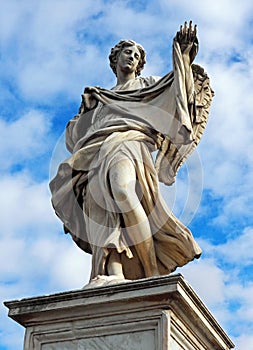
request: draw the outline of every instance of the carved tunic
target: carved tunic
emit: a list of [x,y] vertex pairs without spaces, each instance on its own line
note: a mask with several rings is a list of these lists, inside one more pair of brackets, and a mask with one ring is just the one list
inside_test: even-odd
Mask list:
[[[127,280],[146,277],[134,246],[129,239],[123,218],[113,198],[108,177],[109,167],[123,158],[128,158],[135,165],[139,200],[148,218],[153,236],[157,262],[160,274],[168,274],[178,266],[182,266],[191,260],[200,256],[201,250],[189,230],[177,219],[164,202],[159,189],[159,180],[167,184],[173,183],[178,169],[188,155],[198,143],[205,127],[212,95],[208,77],[200,67],[193,66],[194,83],[189,91],[186,87],[184,65],[180,50],[174,41],[174,71],[163,77],[138,78],[111,90],[99,88],[84,91],[97,101],[97,106],[90,111],[82,107],[79,114],[68,123],[66,134],[66,142],[68,149],[74,154],[60,165],[57,175],[51,182],[52,202],[57,214],[64,223],[65,231],[70,233],[80,248],[92,255],[92,268],[91,277],[107,274],[106,263],[109,248],[116,248],[121,255],[124,275]],[[154,163],[151,152],[158,150],[158,154]]]

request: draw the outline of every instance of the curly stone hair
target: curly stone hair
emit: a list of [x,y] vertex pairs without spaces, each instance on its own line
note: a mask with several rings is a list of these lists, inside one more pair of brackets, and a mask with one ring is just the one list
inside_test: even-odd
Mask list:
[[140,59],[136,70],[135,75],[138,76],[141,74],[141,70],[143,69],[146,62],[146,53],[144,49],[141,45],[137,43],[132,40],[122,40],[112,48],[109,57],[110,62],[110,66],[112,69],[115,75],[117,76],[116,68],[117,64],[118,57],[123,48],[131,46],[136,46],[138,49],[140,53]]

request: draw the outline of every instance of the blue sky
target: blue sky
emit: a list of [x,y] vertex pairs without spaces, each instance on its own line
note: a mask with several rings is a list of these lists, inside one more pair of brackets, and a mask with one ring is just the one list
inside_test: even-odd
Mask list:
[[198,24],[200,51],[195,61],[204,67],[209,74],[215,93],[208,126],[196,153],[181,170],[175,185],[171,189],[162,188],[163,193],[175,212],[190,228],[203,250],[202,258],[179,269],[235,343],[238,350],[253,350],[253,191],[252,187],[253,171],[253,99],[252,92],[253,70],[253,37],[252,33],[253,5],[251,0],[240,2],[236,0],[162,0],[138,1],[100,0],[0,0],[0,75],[0,157],[1,224],[0,259],[0,349],[16,350],[22,348],[24,329],[7,317],[7,309],[1,305],[3,301],[82,288],[88,281],[90,269],[90,257],[76,247],[69,236],[63,234],[61,223],[56,217],[51,207],[48,183],[59,161],[67,155],[63,148],[63,134],[66,122],[77,113],[84,85],[97,85],[109,88],[115,84],[115,78],[108,65],[108,55],[111,47],[122,38],[129,38],[141,43],[147,51],[147,63],[142,76],[166,74],[171,68],[171,45],[173,37],[181,23],[191,19]]

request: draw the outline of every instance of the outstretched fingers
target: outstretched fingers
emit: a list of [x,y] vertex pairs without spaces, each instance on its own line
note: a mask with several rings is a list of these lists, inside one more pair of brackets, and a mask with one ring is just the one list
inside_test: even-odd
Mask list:
[[196,24],[194,25],[192,20],[188,21],[190,22],[185,21],[180,27],[178,32],[176,34],[175,39],[178,43],[180,46],[182,54],[183,52],[185,55],[189,54],[190,56],[190,61],[193,62],[198,50],[197,30],[197,26]]
[[193,23],[191,19],[189,22],[189,27],[187,21],[184,22],[184,25],[181,25],[179,31],[181,39],[183,39],[183,41],[191,42],[192,41],[196,38],[197,34],[197,27],[196,23],[193,27]]
[[191,22],[190,20],[189,25],[188,37],[190,41],[194,41],[195,37],[196,39],[197,33],[197,25],[195,24],[193,28],[192,20]]

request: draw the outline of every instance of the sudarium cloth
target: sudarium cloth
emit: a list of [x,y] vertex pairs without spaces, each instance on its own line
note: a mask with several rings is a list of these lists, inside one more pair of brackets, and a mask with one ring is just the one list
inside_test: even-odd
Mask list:
[[[174,71],[161,78],[156,77],[138,78],[111,90],[96,88],[85,89],[85,95],[97,102],[95,107],[90,110],[83,104],[75,117],[68,123],[66,131],[66,145],[72,155],[60,165],[57,174],[50,184],[54,209],[64,224],[65,232],[69,232],[73,239],[82,250],[92,254],[92,265],[91,278],[106,274],[106,260],[110,248],[116,248],[121,255],[125,278],[133,279],[146,277],[134,246],[128,236],[123,217],[113,198],[108,177],[109,170],[117,161],[127,158],[135,165],[138,197],[148,219],[152,233],[157,261],[160,274],[167,274],[190,261],[201,254],[201,250],[190,232],[173,214],[166,205],[159,191],[159,180],[169,184],[173,182],[177,170],[186,156],[196,143],[196,125],[201,123],[198,117],[194,84],[187,90],[187,78],[180,48],[174,43],[173,59],[174,63]],[[158,154],[154,163],[152,152],[157,150]]]

